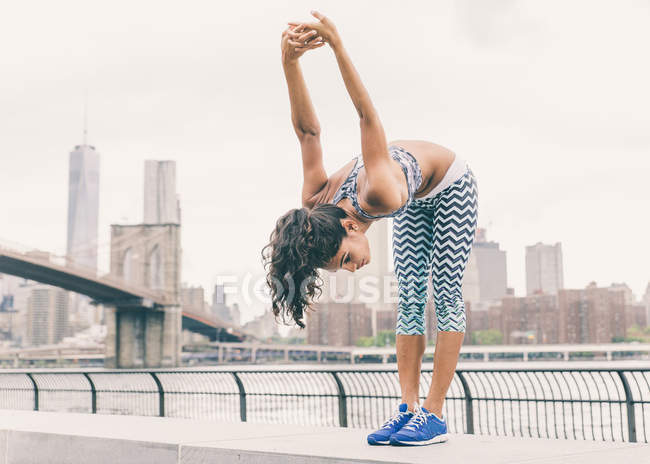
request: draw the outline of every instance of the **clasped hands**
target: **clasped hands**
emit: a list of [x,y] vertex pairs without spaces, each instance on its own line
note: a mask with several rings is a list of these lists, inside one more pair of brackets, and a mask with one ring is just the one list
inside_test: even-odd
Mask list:
[[317,11],[313,11],[310,13],[320,21],[307,23],[292,21],[288,23],[289,27],[283,31],[281,44],[283,61],[288,62],[295,61],[308,50],[315,49],[320,47],[327,43],[332,46],[338,43],[340,39],[336,28],[331,20]]

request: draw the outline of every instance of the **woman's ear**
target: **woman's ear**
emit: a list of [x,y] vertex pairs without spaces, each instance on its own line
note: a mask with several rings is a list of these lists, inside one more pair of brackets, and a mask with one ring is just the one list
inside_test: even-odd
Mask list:
[[354,220],[347,218],[346,219],[342,219],[342,225],[346,231],[347,232],[356,231],[359,229],[358,225]]

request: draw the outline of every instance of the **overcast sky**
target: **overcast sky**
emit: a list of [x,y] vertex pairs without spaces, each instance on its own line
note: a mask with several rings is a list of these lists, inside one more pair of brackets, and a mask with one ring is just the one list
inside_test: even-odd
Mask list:
[[[519,295],[525,294],[524,247],[539,242],[563,242],[565,286],[580,289],[593,279],[600,285],[625,281],[639,297],[650,279],[650,120],[649,1],[328,1],[256,2],[63,1],[10,2],[0,19],[2,74],[0,81],[0,183],[1,239],[62,253],[65,249],[69,151],[82,140],[84,93],[89,92],[89,141],[101,153],[100,243],[109,241],[109,223],[142,221],[144,159],[176,159],[183,225],[183,281],[210,288],[218,274],[262,274],[259,255],[278,216],[299,204],[301,177],[299,146],[291,125],[288,95],[280,60],[280,36],[288,20],[311,20],[309,9],[316,9],[332,18],[383,122],[388,139],[424,139],[446,146],[468,161],[477,177],[479,190],[479,222],[507,253],[509,281]],[[331,172],[360,152],[359,124],[329,46],[306,53],[301,63],[321,125],[326,168]]]

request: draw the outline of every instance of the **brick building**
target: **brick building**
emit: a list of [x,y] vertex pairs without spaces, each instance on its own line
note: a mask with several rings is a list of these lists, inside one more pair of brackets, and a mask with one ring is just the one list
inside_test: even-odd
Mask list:
[[307,310],[306,315],[307,343],[311,344],[335,346],[349,346],[354,345],[359,337],[367,337],[372,336],[372,311],[365,304],[357,303],[316,303],[312,310]]
[[614,339],[625,337],[627,329],[635,325],[642,327],[648,325],[647,308],[642,304],[626,304],[627,294],[622,291],[613,291],[611,287],[598,288],[594,282],[584,289],[559,289],[558,295],[538,294],[525,297],[507,297],[502,299],[500,303],[489,306],[487,310],[474,311],[468,319],[468,332],[495,329],[503,333],[503,344],[522,344],[531,343],[542,344],[565,343],[611,343]]
[[614,337],[624,337],[626,333],[625,293],[611,291],[607,288],[598,288],[595,283],[591,283],[587,288],[580,290],[560,290],[558,294],[559,312],[559,343],[610,343]]
[[629,304],[625,306],[625,318],[626,320],[625,325],[627,329],[635,325],[640,327],[644,327],[650,325],[650,321],[648,321],[647,312],[647,307],[643,304]]
[[557,298],[553,295],[531,295],[533,296],[504,298],[501,303],[501,317],[500,325],[504,344],[539,344],[558,343],[559,335],[557,319]]

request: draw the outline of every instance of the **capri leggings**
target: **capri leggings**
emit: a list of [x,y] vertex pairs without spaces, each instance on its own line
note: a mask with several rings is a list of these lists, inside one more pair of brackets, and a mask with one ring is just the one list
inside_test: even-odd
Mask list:
[[396,334],[425,335],[425,310],[428,299],[428,279],[431,275],[438,331],[464,332],[466,325],[465,306],[462,295],[461,286],[465,268],[473,242],[477,223],[477,187],[473,172],[468,168],[463,176],[433,197],[413,200],[406,210],[394,218],[393,233],[393,254],[395,271],[398,282],[398,315],[396,329]]

